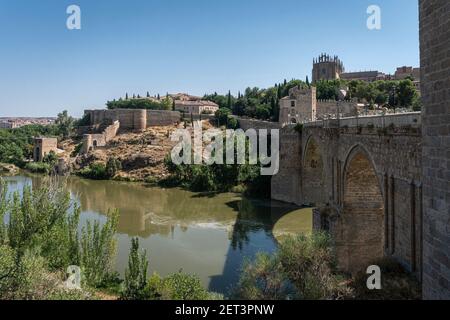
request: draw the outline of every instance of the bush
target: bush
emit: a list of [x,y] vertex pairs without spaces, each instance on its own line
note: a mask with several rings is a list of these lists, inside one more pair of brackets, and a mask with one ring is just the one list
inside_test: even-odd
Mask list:
[[110,157],[107,162],[106,167],[106,174],[109,178],[113,178],[117,173],[118,171],[122,169],[122,165],[120,161],[114,157]]
[[315,299],[340,299],[348,296],[350,292],[345,283],[336,273],[334,255],[331,249],[330,238],[324,233],[315,233],[309,236],[300,235],[296,237],[287,237],[280,245],[278,252],[271,256],[266,254],[259,254],[253,263],[248,262],[244,265],[236,293],[236,297],[244,299]]
[[129,254],[128,267],[125,272],[124,290],[121,295],[121,298],[127,300],[141,300],[146,299],[147,293],[146,294],[147,277],[148,261],[146,256],[146,252],[139,253],[139,242],[138,237],[132,240],[131,250]]
[[167,300],[207,300],[220,299],[222,296],[212,293],[210,293],[202,287],[200,280],[197,276],[184,274],[180,271],[165,278],[162,278],[155,274],[149,279],[146,290],[150,297],[154,299]]
[[55,152],[53,150],[44,156],[43,162],[48,164],[52,167],[56,165],[57,164],[58,158]]
[[25,169],[33,173],[37,173],[48,174],[50,173],[52,168],[50,164],[49,163],[39,162],[30,162],[25,165]]
[[85,168],[81,170],[80,170],[78,174],[83,177],[86,178],[94,180],[105,180],[109,179],[105,165],[101,163],[94,163]]
[[89,220],[84,228],[82,230],[80,260],[85,283],[89,286],[94,287],[101,287],[109,278],[112,272],[113,260],[116,250],[116,243],[115,234],[117,230],[118,220],[118,211],[112,211],[108,213],[108,220],[102,227],[98,221],[96,221],[92,224]]
[[[70,194],[64,190],[63,185],[48,180],[39,188],[24,187],[21,195],[17,192],[12,196],[12,201],[6,197],[6,185],[0,180],[0,295],[7,298],[28,299],[34,299],[45,298],[46,290],[55,290],[57,279],[49,272],[65,270],[68,265],[77,263],[78,244],[77,233],[79,210],[73,205],[74,211],[70,211],[71,206]],[[4,221],[4,214],[9,211],[9,221],[7,226]]]
[[339,299],[345,297],[349,292],[343,281],[343,279],[336,274],[336,262],[334,253],[331,244],[331,240],[328,234],[322,232],[318,232],[309,236],[301,235],[294,237],[288,237],[281,243],[278,254],[285,274],[295,287],[300,299]]
[[277,256],[274,256],[264,253],[257,254],[254,262],[246,260],[243,265],[241,275],[236,293],[237,297],[241,299],[256,300],[283,300],[294,294],[292,286],[284,274],[279,260]]
[[217,121],[218,121],[220,125],[224,125],[228,123],[228,119],[232,112],[230,109],[226,108],[221,108],[215,112],[215,117]]

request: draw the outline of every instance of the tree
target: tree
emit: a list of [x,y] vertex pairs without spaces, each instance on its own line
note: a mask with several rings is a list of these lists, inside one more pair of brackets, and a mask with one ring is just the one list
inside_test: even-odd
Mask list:
[[75,119],[68,115],[68,114],[67,110],[62,111],[64,112],[58,114],[57,117],[56,124],[60,133],[64,138],[69,138],[73,130]]
[[146,255],[146,251],[139,252],[139,238],[133,238],[131,242],[131,248],[128,261],[128,266],[125,272],[124,290],[122,293],[122,299],[131,300],[142,300],[146,298],[146,294],[145,292],[147,281],[147,277],[148,261]]
[[310,86],[309,78],[307,75],[306,77],[306,83],[309,88]]
[[397,94],[398,100],[399,105],[405,107],[412,107],[415,100],[418,96],[418,94],[413,82],[409,79],[404,80],[400,81]]
[[232,104],[231,95],[231,91],[228,92],[227,103],[227,108],[231,110],[232,110]]
[[128,94],[129,93],[126,93],[125,98],[127,101],[129,99]]
[[150,98],[150,95],[148,91],[147,92],[147,96],[146,94],[147,98]]
[[43,160],[44,163],[48,163],[51,166],[55,166],[58,160],[58,158],[56,154],[52,149],[50,152],[46,154]]
[[113,178],[122,167],[122,165],[120,161],[114,157],[110,157],[107,162],[106,167],[106,174],[109,178]]
[[223,125],[227,123],[228,119],[228,118],[232,113],[230,109],[226,108],[220,108],[220,109],[216,111],[215,116],[216,120],[218,121],[219,125]]

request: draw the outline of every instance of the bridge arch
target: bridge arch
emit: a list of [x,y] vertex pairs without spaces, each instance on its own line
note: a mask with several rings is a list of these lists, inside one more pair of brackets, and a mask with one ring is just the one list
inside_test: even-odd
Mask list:
[[303,203],[317,206],[326,203],[325,191],[324,154],[316,138],[311,135],[307,139],[303,153],[302,170],[302,180],[303,188],[302,186]]
[[341,216],[342,220],[342,244],[344,244],[343,252],[340,255],[344,268],[352,272],[364,270],[373,262],[384,255],[384,203],[381,185],[377,174],[376,167],[369,152],[362,145],[357,145],[350,150],[345,161],[343,176],[343,204]]

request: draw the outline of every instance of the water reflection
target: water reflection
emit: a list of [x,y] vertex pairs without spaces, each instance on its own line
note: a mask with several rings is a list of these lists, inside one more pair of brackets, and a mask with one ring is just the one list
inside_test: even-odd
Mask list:
[[[118,253],[115,267],[121,274],[126,268],[131,237],[139,236],[142,247],[147,250],[150,261],[150,272],[156,271],[163,276],[181,270],[198,275],[209,290],[226,294],[231,286],[237,282],[239,269],[245,257],[252,258],[258,251],[271,252],[276,249],[276,237],[287,233],[310,232],[312,222],[311,211],[272,201],[252,201],[235,194],[197,194],[178,189],[165,189],[150,187],[144,185],[107,181],[93,181],[70,177],[67,181],[67,185],[74,198],[80,203],[82,210],[82,223],[89,219],[105,220],[105,215],[109,209],[119,209],[120,214],[118,229]],[[10,190],[20,190],[24,184],[40,185],[42,178],[34,176],[8,178]]]

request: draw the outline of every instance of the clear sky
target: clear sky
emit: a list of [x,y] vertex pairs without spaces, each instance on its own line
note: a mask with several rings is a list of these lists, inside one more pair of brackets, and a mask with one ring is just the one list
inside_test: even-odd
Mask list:
[[[302,79],[311,74],[313,58],[323,52],[341,56],[347,71],[374,70],[393,73],[396,67],[404,65],[419,66],[418,17],[417,1],[411,0],[186,0],[0,0],[0,116],[54,116],[65,108],[73,115],[80,116],[85,108],[103,108],[106,101],[128,94],[188,92],[197,95],[213,92],[226,93],[229,89],[235,94],[249,86],[267,87],[286,79],[298,78]],[[373,3],[381,7],[382,29],[373,31],[366,28],[367,7]],[[68,30],[66,9],[71,3],[81,7],[81,30]]]

